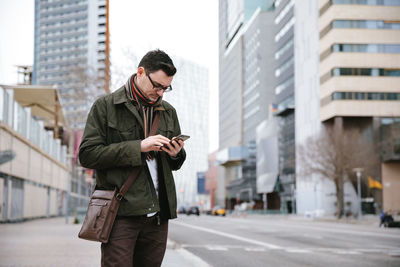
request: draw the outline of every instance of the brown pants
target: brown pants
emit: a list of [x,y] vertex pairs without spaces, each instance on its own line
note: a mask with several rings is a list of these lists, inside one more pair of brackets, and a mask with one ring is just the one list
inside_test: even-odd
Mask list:
[[165,253],[168,233],[168,221],[162,221],[160,226],[155,224],[155,216],[150,218],[142,217],[137,217],[117,218],[113,226],[109,241],[106,245],[104,242],[101,246],[101,267],[108,267],[115,266],[122,267],[128,266],[143,267],[161,266],[162,261]]

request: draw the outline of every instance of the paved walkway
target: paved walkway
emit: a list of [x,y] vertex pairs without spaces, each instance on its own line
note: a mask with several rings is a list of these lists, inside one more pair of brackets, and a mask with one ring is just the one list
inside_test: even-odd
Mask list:
[[[72,218],[69,219],[70,224],[65,224],[65,218],[51,218],[34,220],[22,223],[0,224],[0,266],[11,266],[15,267],[26,266],[100,266],[100,243],[82,240],[77,237],[81,225],[72,224]],[[209,266],[200,259],[186,250],[169,240],[167,246],[167,250],[162,267],[189,266]]]

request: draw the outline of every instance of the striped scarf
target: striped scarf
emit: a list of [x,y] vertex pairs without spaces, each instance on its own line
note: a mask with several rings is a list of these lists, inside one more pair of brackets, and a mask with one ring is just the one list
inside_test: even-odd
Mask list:
[[[144,134],[144,138],[147,138],[149,136],[150,130],[154,117],[154,112],[158,110],[161,105],[162,97],[159,97],[156,101],[152,101],[144,96],[142,92],[136,84],[134,80],[135,80],[136,74],[133,74],[127,81],[125,86],[127,93],[128,98],[133,102],[136,103],[136,107],[143,118]],[[147,159],[154,159],[154,153],[146,153]]]

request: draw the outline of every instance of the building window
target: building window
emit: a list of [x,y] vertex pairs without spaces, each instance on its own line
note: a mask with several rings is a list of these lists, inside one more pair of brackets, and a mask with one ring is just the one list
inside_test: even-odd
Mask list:
[[274,22],[275,24],[279,24],[282,20],[288,13],[294,5],[294,0],[290,0],[290,2],[286,4],[286,5],[281,11],[275,19]]
[[373,20],[334,20],[331,24],[331,28],[357,28],[376,29],[400,29],[400,21],[393,21]]
[[353,52],[372,53],[400,53],[400,45],[398,44],[333,44],[331,48],[332,53],[333,52]]
[[293,38],[291,38],[286,44],[275,53],[275,59],[277,60],[287,51],[291,48],[292,48],[294,43]]
[[358,29],[392,29],[396,30],[400,29],[400,21],[393,21],[373,20],[334,20],[320,32],[320,38],[323,38],[330,30],[334,28],[345,29],[355,28]]
[[331,72],[331,76],[372,76],[376,77],[379,76],[383,76],[400,77],[400,69],[394,69],[362,68],[334,68]]
[[292,17],[282,28],[276,35],[275,38],[275,42],[278,42],[291,28],[294,25],[295,21],[295,17]]
[[275,70],[275,76],[278,77],[285,71],[290,67],[293,66],[294,61],[294,57],[291,57],[290,59],[283,63],[280,67]]
[[342,4],[361,5],[377,5],[394,6],[398,6],[400,5],[400,1],[398,0],[330,0],[330,3],[333,4]]
[[331,100],[335,101],[336,100],[367,100],[374,101],[378,100],[385,101],[399,101],[400,99],[400,93],[378,92],[334,92],[331,96]]
[[369,5],[376,6],[374,5],[393,6],[400,6],[400,1],[398,0],[331,0],[324,5],[323,5],[319,11],[319,15],[321,16],[322,15],[328,10],[331,5],[341,4],[352,5]]
[[292,85],[294,81],[294,77],[292,75],[292,77],[288,79],[282,83],[278,85],[275,89],[275,94],[278,94],[287,88],[291,85]]

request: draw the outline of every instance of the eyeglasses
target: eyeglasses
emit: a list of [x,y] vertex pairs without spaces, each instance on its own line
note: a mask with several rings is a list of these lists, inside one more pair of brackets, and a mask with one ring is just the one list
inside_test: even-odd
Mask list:
[[157,85],[154,83],[149,75],[150,74],[146,74],[146,75],[149,79],[152,85],[153,85],[153,89],[156,89],[157,91],[164,90],[164,92],[168,92],[172,90],[172,86],[170,85],[165,87],[159,84]]

